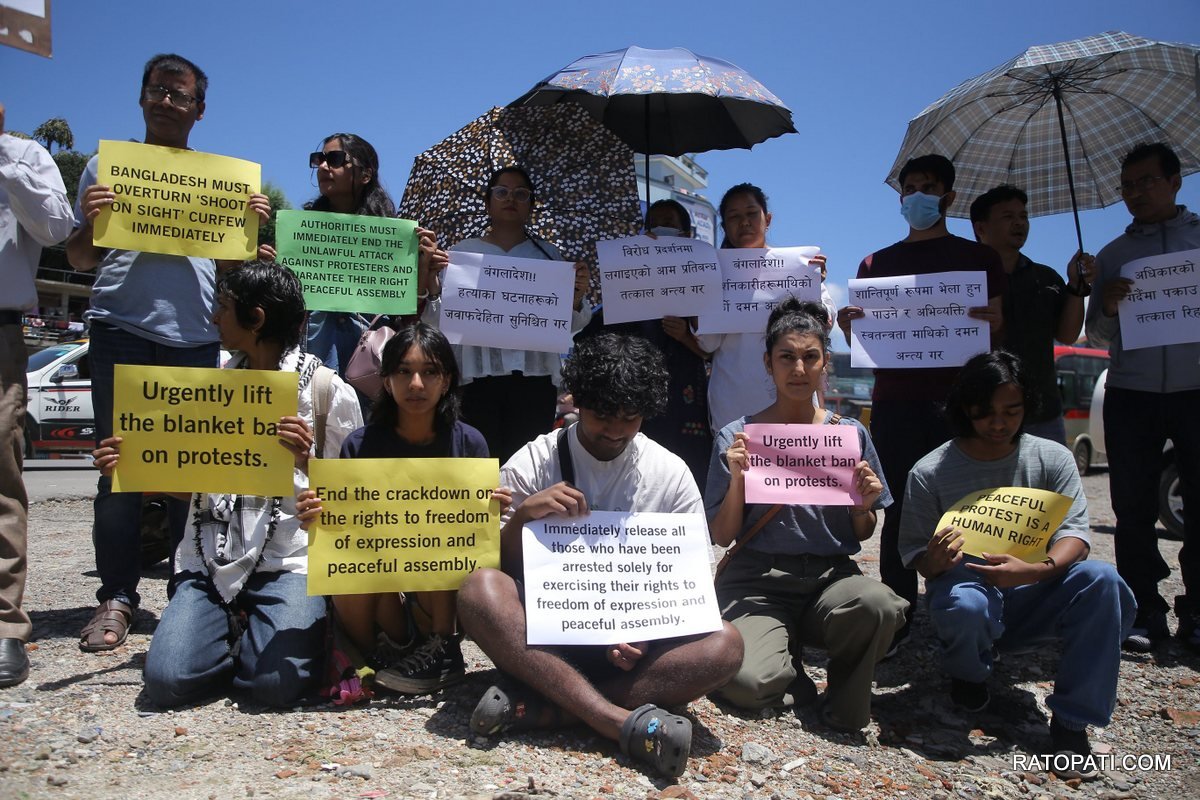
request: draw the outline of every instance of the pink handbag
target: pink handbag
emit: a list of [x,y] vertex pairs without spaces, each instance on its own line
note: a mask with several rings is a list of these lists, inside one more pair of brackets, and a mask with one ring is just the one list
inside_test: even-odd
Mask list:
[[344,379],[356,389],[373,400],[382,389],[382,379],[379,374],[384,346],[397,332],[388,324],[375,327],[382,315],[378,315],[371,322],[367,329],[363,331],[357,346],[345,369]]

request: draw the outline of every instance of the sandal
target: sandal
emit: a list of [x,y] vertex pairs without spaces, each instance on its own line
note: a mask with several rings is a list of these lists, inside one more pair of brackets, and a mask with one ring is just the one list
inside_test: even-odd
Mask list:
[[659,772],[669,777],[678,777],[685,771],[692,738],[692,725],[688,719],[667,712],[651,704],[646,704],[633,711],[621,726],[620,745],[622,752],[634,759],[651,765]]
[[[114,598],[99,604],[91,619],[81,631],[79,647],[83,652],[100,652],[113,650],[125,644],[133,619],[134,609],[128,604]],[[117,636],[116,642],[108,643],[105,639],[106,633],[111,633]]]
[[[539,696],[517,697],[494,684],[486,690],[473,711],[470,722],[471,730],[478,735],[489,736],[507,730],[523,731],[554,727],[560,718],[557,707]],[[549,721],[544,721],[548,715],[552,715]]]

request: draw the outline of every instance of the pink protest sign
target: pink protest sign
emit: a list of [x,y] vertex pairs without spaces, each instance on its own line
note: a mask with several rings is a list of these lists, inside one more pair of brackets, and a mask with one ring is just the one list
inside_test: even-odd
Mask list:
[[847,425],[789,424],[751,424],[744,427],[748,438],[750,468],[745,474],[746,502],[797,505],[858,505],[862,498],[854,488],[854,467],[861,459],[861,450],[856,427]]

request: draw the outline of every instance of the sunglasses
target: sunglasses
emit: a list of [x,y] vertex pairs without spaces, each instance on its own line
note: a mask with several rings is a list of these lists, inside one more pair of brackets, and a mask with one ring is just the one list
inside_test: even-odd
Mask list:
[[325,164],[334,169],[341,167],[352,160],[346,151],[338,150],[339,151],[321,152],[314,152],[310,154],[309,159],[310,168],[317,168]]
[[529,189],[522,187],[511,189],[505,186],[494,186],[489,191],[492,197],[502,201],[507,199],[510,195],[515,202],[522,203],[529,202],[532,197],[532,193]]

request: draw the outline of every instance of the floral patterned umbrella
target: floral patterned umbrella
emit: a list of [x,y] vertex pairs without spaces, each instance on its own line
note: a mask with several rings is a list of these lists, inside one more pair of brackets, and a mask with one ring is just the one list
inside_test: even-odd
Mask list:
[[740,67],[725,61],[693,53],[685,48],[656,49],[630,48],[582,57],[538,83],[535,87],[512,103],[510,107],[542,106],[563,103],[580,105],[637,152],[646,154],[647,168],[650,154],[678,155],[715,150],[745,148],[787,133],[795,133],[791,111],[772,93]]
[[484,232],[488,221],[484,206],[484,191],[488,178],[498,168],[516,165],[526,169],[536,186],[536,195],[529,230],[558,247],[567,259],[587,261],[592,269],[592,299],[598,298],[595,241],[637,234],[641,225],[632,150],[576,105],[536,108],[495,108],[416,157],[398,213],[436,231],[444,247]]

